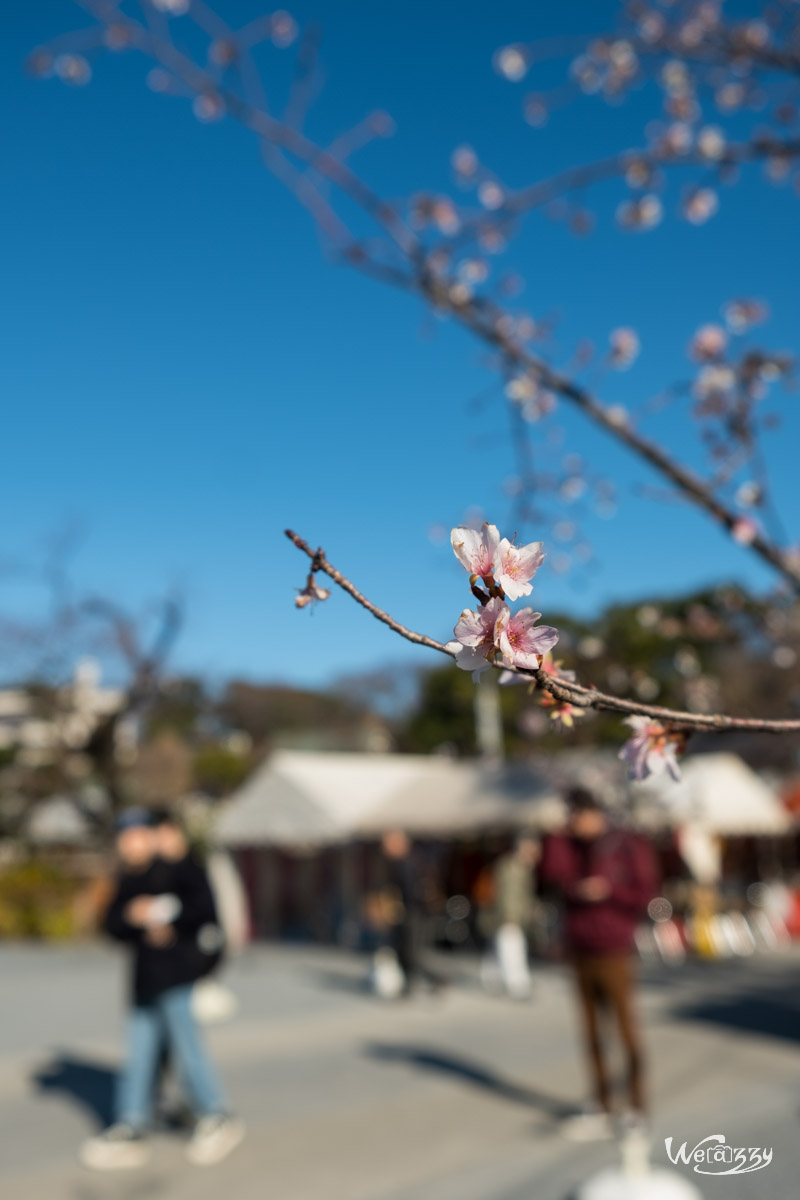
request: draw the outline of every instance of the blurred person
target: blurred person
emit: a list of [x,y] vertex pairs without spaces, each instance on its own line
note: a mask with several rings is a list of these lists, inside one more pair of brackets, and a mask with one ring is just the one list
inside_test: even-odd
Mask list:
[[541,849],[539,841],[529,833],[518,838],[512,849],[498,860],[494,867],[494,923],[493,946],[503,988],[513,999],[525,999],[531,995],[531,977],[528,959],[529,948],[528,939],[533,930],[538,908],[535,886],[535,869],[540,859]]
[[364,896],[362,908],[364,925],[372,942],[372,960],[369,975],[369,985],[371,990],[382,999],[390,1000],[397,999],[403,992],[406,980],[391,942],[390,934],[401,917],[399,897],[389,888],[385,887],[369,892]]
[[540,886],[559,895],[564,905],[566,939],[574,971],[594,1094],[594,1105],[563,1123],[563,1134],[573,1140],[593,1140],[613,1136],[611,1084],[601,1030],[601,1017],[612,1011],[626,1055],[628,1111],[622,1115],[622,1133],[646,1131],[646,1102],[642,1045],[635,1009],[634,934],[650,900],[657,894],[657,876],[654,856],[648,842],[633,833],[614,827],[606,811],[588,790],[574,787],[567,795],[568,816],[566,832],[545,838],[540,866]]
[[387,944],[394,952],[403,975],[402,995],[409,995],[416,981],[424,979],[433,990],[439,990],[444,984],[443,978],[427,963],[427,956],[432,947],[432,918],[436,903],[440,898],[436,880],[429,862],[420,855],[405,832],[397,830],[385,833],[382,840],[391,899],[391,917]]
[[[195,941],[196,977],[192,992],[192,1013],[202,1025],[230,1017],[236,1008],[236,997],[211,976],[217,969],[227,948],[227,941],[220,922],[206,924],[198,930]],[[169,895],[173,890],[173,872],[189,877],[190,886],[200,889],[210,886],[216,914],[219,914],[219,904],[210,876],[192,851],[184,829],[173,812],[164,806],[151,809],[151,819],[155,842],[156,862],[161,864],[162,876],[161,886]],[[183,1097],[171,1099],[166,1095],[166,1081],[170,1074],[173,1063],[169,1040],[163,1031],[154,1087],[154,1106],[160,1123],[174,1129],[191,1128],[194,1124],[194,1115]],[[192,954],[191,948],[186,946],[186,955]]]
[[[153,823],[157,839],[157,854],[163,861],[176,863],[180,862],[195,863],[205,871],[211,889],[218,918],[220,940],[226,955],[244,950],[249,940],[249,914],[245,890],[238,872],[228,852],[212,848],[200,866],[190,846],[185,830],[173,811],[164,805],[153,808]],[[221,956],[208,966],[211,970]],[[214,940],[209,930],[209,943]],[[214,952],[209,944],[209,955]]]
[[[224,893],[230,881],[224,875],[222,905],[220,901],[220,875],[213,876],[206,863],[201,863],[191,848],[184,829],[173,812],[166,808],[161,807],[153,809],[153,825],[156,841],[156,853],[159,860],[168,867],[172,865],[182,874],[194,878],[194,887],[210,887],[216,917],[215,922],[206,924],[197,932],[196,945],[197,978],[193,993],[193,1010],[200,1023],[212,1023],[229,1018],[237,1010],[236,996],[216,978],[211,978],[216,972],[232,942],[240,944],[241,912],[231,913],[231,904],[225,901],[229,899]],[[231,935],[225,926],[224,917],[233,917]],[[169,879],[165,878],[165,888],[169,891]],[[168,1046],[164,1050],[168,1057]]]
[[[168,809],[159,807],[152,810],[151,817],[155,850],[154,874],[156,883],[160,881],[164,892],[171,893],[176,885],[205,898],[207,921],[197,929],[194,940],[195,957],[198,981],[212,972],[222,961],[226,940],[218,915],[219,909],[210,877],[205,867],[191,849],[185,832],[174,813]],[[186,950],[187,956],[191,950],[188,944]],[[206,903],[210,895],[211,904]]]
[[213,899],[203,868],[191,858],[178,828],[165,830],[163,819],[156,828],[151,811],[131,808],[119,817],[116,845],[120,866],[117,888],[106,915],[105,928],[112,937],[130,946],[132,958],[132,1002],[127,1019],[127,1056],[117,1090],[115,1124],[83,1145],[80,1159],[95,1170],[140,1167],[150,1158],[147,1137],[152,1121],[156,1075],[164,1042],[168,1046],[197,1119],[187,1153],[189,1160],[201,1166],[222,1160],[243,1139],[243,1125],[230,1115],[217,1075],[202,1043],[192,1009],[192,987],[207,968],[207,957],[202,947],[203,932],[218,928]]

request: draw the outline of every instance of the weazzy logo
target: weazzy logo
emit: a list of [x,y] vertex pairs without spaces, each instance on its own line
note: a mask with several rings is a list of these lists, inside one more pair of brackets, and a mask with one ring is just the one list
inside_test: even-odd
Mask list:
[[668,1157],[673,1164],[681,1163],[692,1166],[696,1173],[707,1175],[736,1175],[753,1172],[770,1165],[773,1155],[773,1148],[757,1147],[734,1147],[727,1144],[725,1134],[712,1134],[704,1138],[695,1145],[693,1149],[689,1149],[686,1140],[673,1154],[672,1149],[673,1137],[665,1138],[665,1146]]

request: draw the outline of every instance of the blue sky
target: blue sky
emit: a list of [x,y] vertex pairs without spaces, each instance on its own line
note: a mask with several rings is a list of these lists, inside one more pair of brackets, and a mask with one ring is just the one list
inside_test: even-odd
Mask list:
[[[100,59],[87,89],[29,79],[20,67],[29,48],[85,20],[69,0],[14,5],[4,22],[2,86],[14,121],[5,149],[8,176],[3,327],[4,458],[0,495],[6,515],[0,557],[35,556],[53,534],[73,525],[83,530],[72,568],[81,585],[113,594],[137,609],[172,585],[185,593],[189,616],[175,665],[218,678],[231,674],[322,684],[339,673],[403,657],[427,661],[339,595],[310,615],[291,607],[305,565],[281,535],[288,524],[325,550],[369,595],[407,623],[445,638],[468,595],[448,548],[431,545],[430,524],[458,522],[471,505],[505,525],[508,506],[499,484],[513,470],[501,401],[472,416],[467,402],[491,381],[481,349],[455,328],[429,321],[418,302],[325,262],[305,213],[260,166],[256,146],[230,122],[201,127],[183,101],[155,96],[144,88],[145,63],[131,55]],[[449,3],[302,0],[291,12],[324,25],[327,86],[310,128],[328,138],[373,108],[387,109],[397,121],[397,136],[366,150],[357,164],[388,196],[447,187],[452,147],[467,141],[513,185],[617,148],[642,125],[637,109],[570,109],[541,132],[522,122],[521,90],[495,76],[491,53],[505,42],[599,27],[615,5],[585,0],[559,6],[483,2]],[[529,279],[524,301],[534,313],[559,312],[558,344],[566,354],[582,336],[603,344],[614,326],[636,325],[644,351],[636,368],[603,384],[604,399],[632,403],[687,373],[685,345],[693,330],[735,295],[765,297],[773,312],[763,340],[773,347],[792,347],[797,315],[796,199],[789,189],[765,188],[754,176],[724,193],[720,216],[701,230],[673,220],[641,239],[617,231],[606,215],[593,237],[581,240],[539,217],[527,225],[515,262]],[[587,580],[539,572],[536,606],[591,612],[610,599],[681,589],[726,577],[763,587],[770,577],[699,516],[632,497],[632,484],[648,477],[624,453],[568,415],[563,422],[578,449],[616,479],[624,498],[618,519],[588,523],[601,568]],[[794,462],[800,424],[793,402],[783,431],[768,444],[779,499],[791,530],[795,513]],[[261,11],[257,0],[219,0],[218,7],[234,25]],[[32,594],[5,581],[6,606],[32,602]],[[278,88],[287,66],[276,52],[270,60]]]

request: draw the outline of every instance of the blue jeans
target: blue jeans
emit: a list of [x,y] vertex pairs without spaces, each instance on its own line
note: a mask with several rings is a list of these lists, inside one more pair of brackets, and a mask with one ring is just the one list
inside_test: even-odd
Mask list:
[[116,1120],[144,1129],[151,1123],[156,1073],[162,1046],[165,1042],[173,1055],[180,1081],[197,1115],[202,1116],[222,1114],[226,1111],[226,1102],[215,1070],[206,1052],[191,1007],[192,985],[182,985],[164,991],[149,1005],[132,1007],[127,1024],[127,1054],[125,1066],[119,1080],[116,1101]]

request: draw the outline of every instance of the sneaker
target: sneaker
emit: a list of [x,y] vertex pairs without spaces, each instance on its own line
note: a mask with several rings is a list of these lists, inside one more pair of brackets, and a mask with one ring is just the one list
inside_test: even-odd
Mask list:
[[614,1133],[614,1127],[612,1119],[609,1113],[601,1109],[588,1109],[567,1118],[561,1122],[560,1131],[563,1137],[570,1141],[577,1142],[586,1142],[613,1139]]
[[242,1140],[245,1132],[243,1124],[234,1118],[222,1115],[202,1117],[198,1122],[187,1150],[187,1159],[196,1165],[211,1165],[222,1160],[235,1149]]
[[97,1136],[89,1139],[81,1146],[79,1157],[84,1166],[97,1170],[133,1169],[142,1166],[150,1159],[150,1149],[146,1138],[141,1131],[126,1123],[118,1123],[110,1127]]

